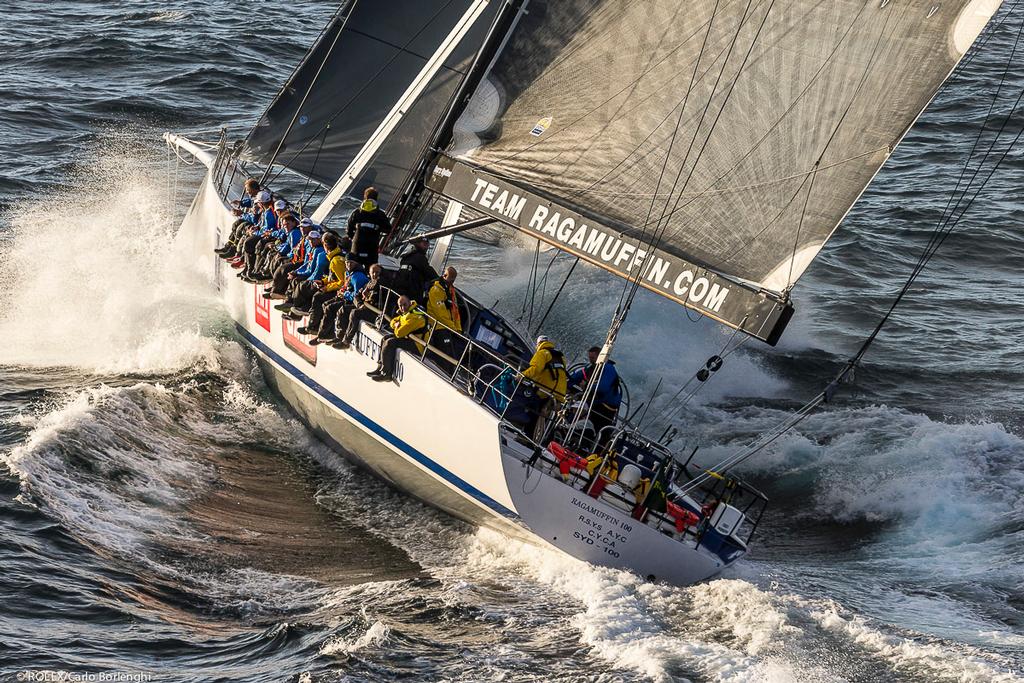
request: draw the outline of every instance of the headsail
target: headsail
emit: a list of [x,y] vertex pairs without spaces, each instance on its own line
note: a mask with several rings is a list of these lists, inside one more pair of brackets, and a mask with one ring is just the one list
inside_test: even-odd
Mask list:
[[[789,291],[1001,3],[997,0],[966,0],[938,3],[928,0],[786,0],[712,0],[680,3],[675,0],[532,0],[477,93],[497,93],[502,104],[474,147],[452,150],[433,175],[434,188],[468,206],[485,210],[473,197],[477,180],[493,181],[561,216],[575,215],[612,233],[635,252],[656,247],[663,260],[675,258],[683,269],[704,267],[753,301],[758,289],[770,299]],[[548,229],[548,241],[603,266],[609,265],[570,242],[582,236],[529,215],[516,227]],[[640,274],[644,286],[700,310],[711,285],[693,302],[690,289],[680,294],[670,280]],[[749,330],[739,309],[719,316],[722,322]],[[466,174],[476,174],[469,183],[445,182]],[[646,268],[660,268],[659,259],[649,257]]]
[[[272,161],[329,186],[339,179],[398,100],[474,4],[474,0],[388,0],[384,2],[361,2],[357,0],[342,8],[244,142],[243,158],[265,164]],[[479,46],[493,16],[493,9],[486,7],[474,16],[474,22],[404,115],[400,123],[374,153],[372,161],[363,169],[361,181],[350,190],[357,193],[365,185],[376,184],[386,201],[402,181],[421,152],[424,143]]]

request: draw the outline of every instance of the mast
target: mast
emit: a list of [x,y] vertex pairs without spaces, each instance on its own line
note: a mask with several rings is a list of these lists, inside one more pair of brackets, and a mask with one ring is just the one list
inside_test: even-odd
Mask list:
[[393,203],[394,225],[399,226],[414,215],[419,207],[429,170],[438,154],[450,143],[456,123],[467,106],[486,73],[501,50],[529,0],[499,0],[503,3],[471,67],[454,93],[447,111],[438,121],[427,145],[414,169],[410,174],[404,190]]

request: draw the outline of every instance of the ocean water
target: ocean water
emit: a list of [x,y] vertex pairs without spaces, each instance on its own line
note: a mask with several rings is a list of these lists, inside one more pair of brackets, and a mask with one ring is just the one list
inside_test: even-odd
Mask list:
[[[385,487],[316,441],[269,392],[214,294],[166,249],[196,187],[197,170],[169,156],[159,137],[165,129],[208,138],[223,126],[237,137],[253,122],[334,8],[331,3],[122,2],[15,0],[4,5],[9,30],[0,56],[0,365],[0,680],[18,680],[18,673],[146,675],[161,681],[844,681],[1015,681],[1024,679],[1024,372],[1019,264],[1024,256],[1024,158],[1013,149],[872,349],[854,385],[743,469],[773,501],[750,557],[719,579],[686,589],[657,585],[472,529]],[[672,394],[730,335],[653,297],[641,297],[616,355],[635,403],[648,402],[651,427],[671,423],[709,458],[725,453],[775,425],[825,384],[876,321],[930,236],[1006,71],[993,111],[1006,114],[1024,84],[1023,44],[1007,70],[1024,9],[1007,1],[990,36],[918,123],[793,294],[799,311],[779,348],[746,344],[690,402],[667,415]],[[528,326],[541,312],[524,301],[533,254],[525,243],[496,248],[462,242],[454,255],[466,288]],[[602,335],[612,312],[606,276],[581,268],[544,327],[574,356]],[[551,264],[548,298],[569,265],[564,258]]]

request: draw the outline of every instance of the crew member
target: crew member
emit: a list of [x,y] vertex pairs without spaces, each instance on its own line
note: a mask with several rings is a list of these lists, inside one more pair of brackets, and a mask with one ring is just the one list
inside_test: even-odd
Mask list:
[[380,382],[392,380],[396,355],[399,349],[411,352],[417,350],[418,346],[409,335],[426,328],[426,320],[416,303],[405,296],[401,296],[398,301],[398,314],[391,321],[392,332],[383,339],[380,350],[380,361],[377,369],[367,374],[370,378]]
[[288,251],[282,251],[282,256],[288,257],[281,261],[273,273],[271,285],[264,290],[263,298],[274,299],[285,299],[289,281],[289,274],[303,266],[306,260],[306,250],[308,243],[308,235],[312,231],[313,223],[307,218],[303,218],[298,224],[297,228],[290,229],[287,243]]
[[385,212],[378,207],[378,191],[372,187],[367,187],[363,194],[364,200],[360,205],[350,216],[347,228],[347,235],[351,240],[351,250],[350,255],[367,267],[378,261],[378,254],[381,238],[387,235],[391,229],[391,224]]
[[427,285],[439,277],[437,272],[431,265],[426,255],[429,248],[429,240],[421,236],[414,241],[409,248],[400,258],[400,269],[396,288],[400,293],[413,298],[418,298],[423,296]]
[[[603,428],[614,424],[622,399],[621,383],[614,362],[609,359],[605,363],[594,391],[593,405],[590,414],[590,419],[598,436],[598,446],[603,445],[609,434],[601,434]],[[570,374],[568,384],[570,389],[584,391],[597,375],[597,364],[601,348],[594,345],[588,351],[588,365],[577,370]]]
[[[463,330],[457,290],[454,285],[457,275],[456,269],[452,266],[447,266],[444,271],[443,277],[435,279],[428,290],[427,314],[436,321],[435,328],[427,340],[435,347],[448,356],[457,360],[462,350],[459,337],[450,331],[461,334]],[[454,370],[449,360],[439,359],[440,363],[451,371]]]
[[523,376],[532,381],[539,387],[541,396],[551,397],[560,402],[564,402],[567,390],[567,383],[568,379],[563,355],[545,335],[541,335],[536,339],[537,348],[531,359],[529,367],[523,371]]
[[380,264],[373,264],[369,270],[369,281],[353,296],[354,307],[350,309],[343,309],[339,314],[336,321],[335,334],[336,341],[332,343],[333,348],[344,349],[349,348],[357,332],[361,321],[370,322],[378,316],[378,311],[382,311],[386,315],[390,315],[392,311],[388,310],[394,305],[394,296],[386,289],[388,285],[385,272]]
[[300,315],[309,315],[308,324],[295,330],[301,334],[317,334],[324,314],[324,307],[337,298],[340,289],[346,285],[347,281],[346,263],[341,250],[338,237],[330,232],[323,236],[324,247],[327,252],[328,269],[326,275],[321,279],[313,281],[314,290],[308,307],[302,306],[294,306],[291,312]]
[[[291,281],[287,300],[281,304],[277,305],[275,309],[280,310],[292,319],[297,319],[309,313],[303,307],[309,305],[313,296],[318,290],[313,283],[326,276],[328,269],[327,253],[322,245],[321,234],[314,230],[308,234],[306,247],[306,261],[303,266],[291,272],[288,276]],[[329,233],[325,237],[335,239],[333,235]],[[293,314],[292,308],[300,309]]]
[[[349,309],[355,306],[354,299],[357,294],[368,283],[368,278],[359,262],[349,259],[345,263],[345,286],[337,290],[337,296],[323,304],[319,321],[314,318],[317,312],[316,305],[309,320],[307,334],[315,334],[316,338],[309,341],[311,345],[333,342],[336,337],[336,323],[338,316],[344,314],[347,319]],[[378,269],[380,264],[374,264]]]
[[254,221],[252,217],[256,198],[260,192],[259,182],[254,178],[248,178],[245,183],[243,194],[239,200],[232,201],[232,211],[236,219],[233,224],[231,232],[225,245],[215,250],[223,259],[234,259],[237,255],[236,246],[248,226],[252,225]]

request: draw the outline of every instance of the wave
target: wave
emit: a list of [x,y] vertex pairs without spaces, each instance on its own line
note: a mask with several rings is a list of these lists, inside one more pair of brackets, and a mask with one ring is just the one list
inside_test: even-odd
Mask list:
[[126,143],[120,148],[105,144],[103,154],[81,170],[60,193],[27,203],[5,218],[12,226],[0,258],[0,336],[6,341],[0,356],[4,364],[30,366],[72,366],[101,373],[168,372],[200,363],[215,370],[220,362],[218,337],[207,334],[224,328],[226,319],[209,284],[194,273],[186,256],[174,250],[174,237],[182,207],[168,204],[168,179],[162,176],[163,164],[136,154]]

